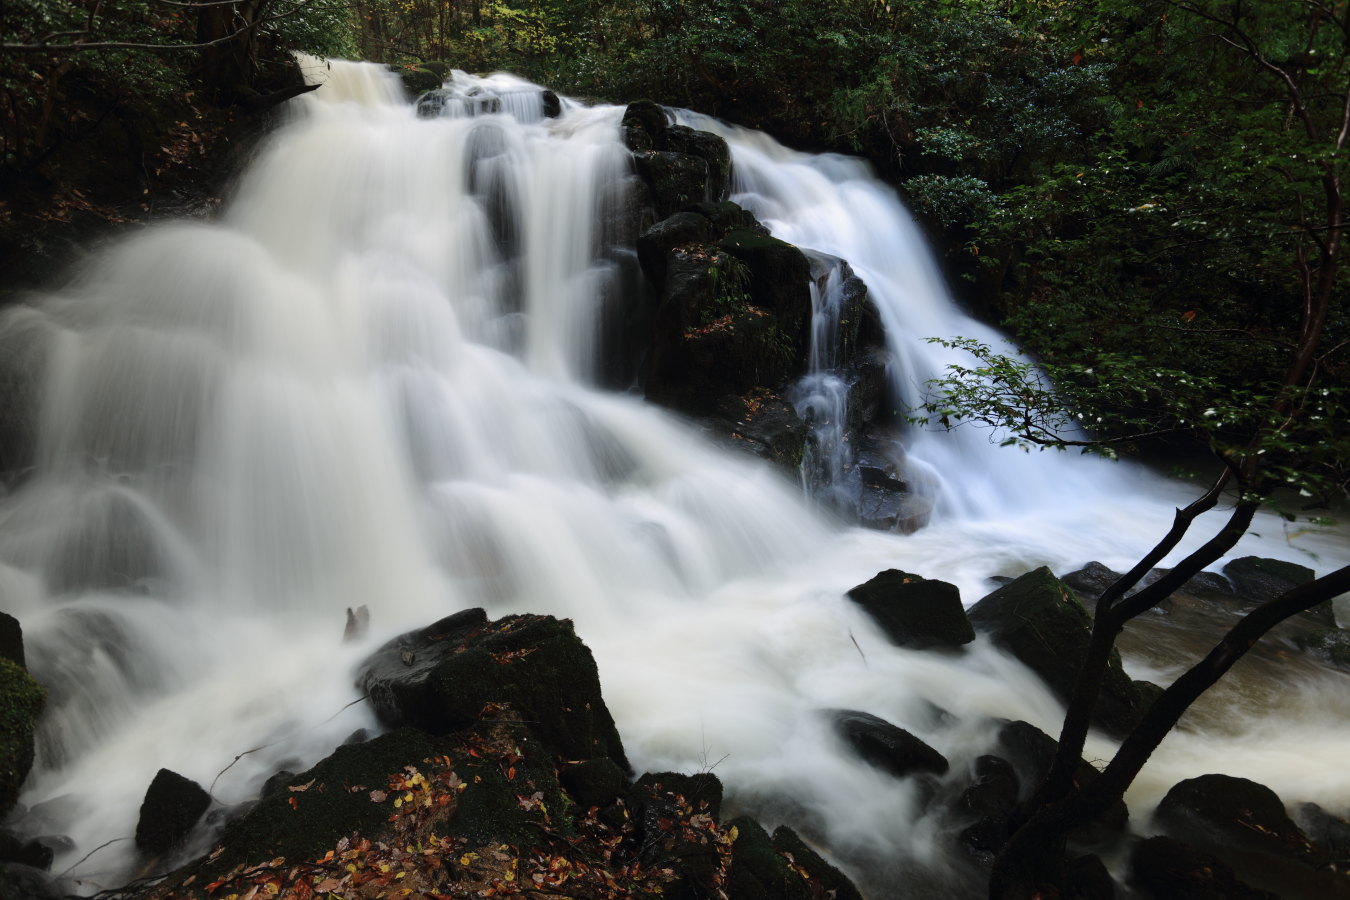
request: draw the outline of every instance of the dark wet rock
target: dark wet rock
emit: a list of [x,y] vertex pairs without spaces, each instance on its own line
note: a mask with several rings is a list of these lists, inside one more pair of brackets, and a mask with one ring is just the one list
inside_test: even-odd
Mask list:
[[1339,628],[1330,628],[1319,625],[1307,625],[1293,637],[1294,644],[1302,651],[1330,665],[1350,671],[1350,631]]
[[671,125],[666,128],[657,141],[657,146],[661,149],[702,158],[707,163],[707,177],[706,188],[707,200],[716,203],[727,199],[731,182],[731,160],[729,148],[725,140],[719,136],[680,125]]
[[508,705],[530,721],[534,732],[551,753],[563,759],[588,759],[607,755],[623,766],[628,766],[614,722],[600,695],[598,673],[591,652],[576,635],[570,621],[538,616],[510,616],[489,624],[482,610],[466,610],[419,631],[410,632],[384,645],[362,664],[358,684],[369,696],[380,720],[392,727],[411,725],[433,734],[444,734],[477,721],[491,705]]
[[834,900],[862,900],[862,895],[846,876],[827,862],[801,839],[796,832],[786,826],[780,826],[773,832],[772,839],[775,850],[786,857],[793,867],[805,873],[804,877],[813,887],[811,897],[828,897],[833,896]]
[[[1045,681],[1055,695],[1067,702],[1071,695],[1076,675],[1086,656],[1090,638],[1091,618],[1070,589],[1047,569],[1043,567],[1024,575],[987,596],[969,609],[968,615],[976,630],[989,634],[994,643],[1020,660]],[[1140,712],[1138,691],[1121,666],[1118,653],[1113,651],[1093,717],[1093,724],[1116,737],[1127,733],[1137,721]]]
[[709,180],[709,166],[704,158],[688,154],[655,150],[634,152],[633,157],[637,173],[650,187],[655,203],[658,218],[665,218],[690,206],[710,200],[708,184]]
[[421,118],[436,118],[442,116],[452,101],[452,95],[450,91],[438,87],[421,94],[416,101],[416,113]]
[[1285,898],[1350,898],[1350,876],[1326,864],[1331,862],[1289,817],[1279,796],[1262,784],[1228,775],[1210,774],[1180,782],[1169,791],[1155,812],[1155,822],[1171,836],[1224,861],[1240,878],[1258,889],[1276,891]]
[[640,860],[650,869],[668,869],[677,874],[665,891],[665,895],[683,900],[695,900],[706,896],[706,885],[711,884],[719,863],[716,848],[707,829],[674,826],[681,821],[694,821],[690,816],[703,816],[709,826],[718,816],[722,799],[721,782],[710,773],[687,775],[666,772],[644,774],[629,791],[629,801],[636,815],[641,842]]
[[1293,818],[1307,837],[1320,852],[1331,858],[1350,859],[1350,817],[1334,815],[1315,803],[1307,802],[1295,808]]
[[1085,600],[1094,601],[1119,578],[1120,574],[1110,569],[1100,562],[1091,561],[1081,569],[1064,576],[1061,580],[1075,591],[1077,595]]
[[368,729],[364,728],[360,728],[355,730],[350,734],[341,742],[340,746],[362,743],[371,739],[371,735]]
[[541,92],[541,98],[544,118],[559,118],[562,114],[562,105],[561,100],[557,94],[551,90],[546,89]]
[[738,817],[727,824],[738,831],[731,863],[728,870],[727,887],[729,896],[735,900],[812,900],[813,895],[806,881],[794,870],[790,868],[785,857],[774,848],[772,839],[759,823],[747,817]]
[[811,312],[810,287],[810,266],[804,253],[797,247],[754,228],[740,228],[730,232],[718,242],[718,246],[742,262],[749,271],[747,289],[754,304],[779,316],[779,325],[787,335],[803,335],[796,340],[804,344],[804,326],[809,323]]
[[[1058,741],[1023,720],[1004,723],[999,730],[996,743],[998,755],[1010,763],[1019,776],[1019,801],[1027,800],[1048,775],[1058,748]],[[1082,844],[1096,845],[1116,837],[1125,829],[1129,818],[1128,809],[1123,800],[1118,800],[1096,820],[1087,824],[1073,836]],[[1074,771],[1073,782],[1076,786],[1087,786],[1100,777],[1099,771],[1085,760],[1080,759]]]
[[52,838],[23,839],[7,831],[0,831],[0,863],[15,863],[44,871],[49,870],[55,856],[56,847]]
[[247,861],[264,862],[279,856],[295,860],[319,858],[342,837],[351,833],[376,834],[387,824],[391,806],[371,801],[370,790],[387,790],[391,773],[403,772],[403,766],[423,766],[423,760],[445,752],[444,742],[415,729],[400,729],[366,743],[338,748],[332,755],[296,777],[297,786],[308,785],[304,791],[284,791],[263,797],[249,814],[227,825],[217,844],[225,849],[214,859],[202,864],[203,876],[224,871]]
[[1251,780],[1220,774],[1210,774],[1182,781],[1169,790],[1155,812],[1155,821],[1174,837],[1199,846],[1216,840],[1228,846],[1284,856],[1307,857],[1311,849],[1311,843],[1289,816],[1280,798],[1267,787]]
[[1130,882],[1147,896],[1160,900],[1279,900],[1278,895],[1254,889],[1237,878],[1230,867],[1217,857],[1200,851],[1182,842],[1166,836],[1156,836],[1135,844],[1130,857]]
[[714,233],[719,236],[738,229],[750,229],[768,232],[756,219],[753,214],[736,203],[728,200],[724,200],[717,202],[710,202],[693,205],[689,210],[707,219]]
[[971,783],[960,795],[957,805],[961,811],[982,818],[992,816],[1007,816],[1016,805],[1020,791],[1020,780],[1014,767],[1008,761],[993,755],[984,755],[977,758],[974,764]]
[[0,864],[0,900],[65,900],[67,894],[63,887],[54,879],[41,869],[19,864]]
[[976,862],[985,867],[991,867],[999,852],[1011,837],[1008,815],[1004,814],[992,814],[983,817],[961,830],[957,837],[957,844],[967,852]]
[[1116,896],[1116,885],[1102,859],[1093,854],[1073,858],[1066,866],[1066,877],[1069,900],[1113,900]]
[[664,108],[650,100],[640,100],[630,103],[625,110],[622,121],[625,126],[640,128],[653,140],[660,138],[668,126],[670,119]]
[[157,856],[166,853],[182,843],[211,804],[211,797],[197,782],[166,769],[160,769],[149,786],[141,806],[135,836],[136,846],[148,855]]
[[708,431],[722,444],[776,464],[788,473],[795,474],[799,471],[807,433],[807,427],[791,404],[777,396],[753,392],[745,396],[726,396],[716,402],[713,416],[705,420]]
[[0,611],[0,659],[8,660],[21,668],[25,668],[25,659],[21,625],[15,617]]
[[259,792],[259,797],[265,797],[284,792],[295,780],[296,772],[286,769],[281,769],[268,778],[263,784]]
[[590,807],[605,807],[613,803],[628,787],[628,778],[625,772],[610,759],[602,757],[580,762],[562,769],[559,775],[561,785],[583,810]]
[[959,590],[953,585],[892,569],[882,572],[867,582],[850,590],[846,596],[861,606],[896,645],[913,649],[957,649],[973,640],[975,635],[960,600]]
[[26,671],[8,659],[0,659],[0,820],[16,805],[19,791],[33,764],[35,751],[34,738],[38,719],[44,706],[45,696],[42,688]]
[[[1314,570],[1306,566],[1280,560],[1248,556],[1233,560],[1224,567],[1223,572],[1231,582],[1239,599],[1254,603],[1264,603],[1295,587],[1314,580],[1316,576]],[[1299,618],[1310,619],[1331,628],[1336,625],[1331,604],[1325,603],[1299,614]]]
[[829,710],[829,715],[836,733],[861,757],[870,764],[897,777],[926,773],[941,775],[947,772],[950,764],[943,755],[912,734],[876,716],[856,710]]
[[665,284],[667,273],[667,258],[676,248],[705,243],[712,239],[714,233],[712,224],[705,216],[693,211],[682,211],[657,222],[640,235],[637,241],[637,254],[644,273],[653,285]]

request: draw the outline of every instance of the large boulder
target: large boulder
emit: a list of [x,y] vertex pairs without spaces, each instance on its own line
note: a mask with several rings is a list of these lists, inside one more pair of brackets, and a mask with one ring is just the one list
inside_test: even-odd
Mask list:
[[211,804],[210,795],[196,782],[170,770],[161,768],[149,786],[141,806],[135,834],[135,843],[140,850],[152,856],[160,856],[182,844]]
[[628,764],[612,718],[601,697],[598,673],[590,650],[579,640],[569,620],[519,614],[490,623],[481,609],[460,612],[424,629],[403,635],[384,645],[363,663],[358,680],[382,722],[392,727],[411,725],[433,734],[445,734],[475,722],[491,709],[506,706],[528,721],[542,744],[559,759],[577,760],[608,756],[626,768]]
[[12,809],[17,801],[19,791],[33,764],[35,751],[34,740],[38,718],[43,708],[45,695],[40,685],[23,669],[11,660],[0,658],[0,820]]
[[937,775],[945,774],[949,767],[948,761],[943,755],[909,732],[879,717],[857,710],[829,710],[828,714],[836,732],[859,756],[870,764],[899,778],[925,773]]
[[665,218],[690,206],[713,199],[709,191],[709,167],[706,159],[691,154],[669,151],[645,150],[633,153],[637,174],[647,183],[652,192],[658,217]]
[[[1070,588],[1054,576],[1047,567],[1041,567],[1018,578],[982,599],[968,610],[969,619],[977,630],[988,634],[994,643],[1017,658],[1041,677],[1056,696],[1067,703],[1071,695],[1077,674],[1086,657],[1090,639],[1091,619]],[[1093,724],[1112,735],[1121,736],[1133,727],[1142,711],[1140,692],[1125,673],[1117,652],[1113,650],[1094,712]]]
[[1240,878],[1259,889],[1272,890],[1287,898],[1350,898],[1350,877],[1327,864],[1335,861],[1322,852],[1292,820],[1279,797],[1267,787],[1247,779],[1220,774],[1211,774],[1181,781],[1170,790],[1156,810],[1154,821],[1170,836],[1216,856],[1228,864]]
[[880,573],[867,582],[850,590],[846,596],[863,608],[895,645],[914,649],[957,649],[974,639],[975,633],[961,603],[959,591],[954,585],[891,569]]
[[[1281,560],[1248,556],[1233,560],[1226,565],[1223,570],[1239,599],[1253,603],[1264,603],[1293,588],[1314,580],[1316,575],[1313,569],[1299,564]],[[1326,627],[1336,628],[1333,606],[1329,601],[1298,614],[1296,619],[1314,622]]]
[[0,611],[0,659],[8,660],[22,669],[26,666],[21,626],[17,619],[6,613]]

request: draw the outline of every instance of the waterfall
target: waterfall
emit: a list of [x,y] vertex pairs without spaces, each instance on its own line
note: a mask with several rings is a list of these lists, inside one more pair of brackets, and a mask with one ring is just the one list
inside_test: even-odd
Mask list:
[[[981,639],[962,657],[897,650],[842,595],[885,567],[955,582],[969,604],[991,589],[989,579],[1047,564],[1064,573],[1092,559],[1123,569],[1154,542],[1189,489],[1135,468],[1084,458],[999,451],[982,433],[908,434],[904,465],[937,503],[933,524],[910,537],[843,527],[803,498],[800,485],[761,464],[711,446],[686,422],[606,385],[599,363],[607,313],[625,291],[627,156],[618,137],[622,108],[564,102],[560,118],[545,118],[519,79],[454,77],[439,116],[419,118],[391,75],[372,66],[307,60],[312,77],[326,81],[263,146],[218,222],[159,224],[111,248],[61,286],[2,313],[0,339],[42,400],[34,421],[33,472],[0,502],[0,599],[24,626],[31,670],[50,690],[36,767],[23,793],[28,827],[73,838],[53,869],[60,872],[109,840],[131,835],[144,789],[160,766],[199,780],[224,806],[248,800],[275,770],[310,765],[373,717],[356,699],[351,669],[375,642],[468,606],[571,617],[598,660],[605,692],[633,763],[645,770],[713,768],[736,806],[798,826],[879,886],[896,870],[948,871],[947,852],[915,789],[851,758],[816,712],[824,708],[864,709],[912,731],[964,769],[991,745],[994,718],[1022,718],[1053,732],[1063,710],[1034,675]],[[887,329],[894,391],[911,402],[949,358],[925,336],[1001,337],[955,310],[906,210],[856,159],[794,153],[765,136],[698,118],[732,143],[737,199],[786,241],[845,260],[866,283]],[[1173,780],[1220,766],[1301,798],[1350,808],[1340,751],[1350,739],[1346,701],[1312,675],[1249,720],[1168,740],[1130,798],[1148,807]],[[1336,535],[1286,544],[1272,516],[1242,551],[1305,561],[1308,547],[1324,570],[1349,555]],[[100,850],[71,873],[75,889],[92,892],[129,876],[128,840]],[[837,423],[840,391],[823,356],[800,402]],[[371,607],[369,642],[341,645],[345,607]],[[1296,749],[1297,773],[1270,761]],[[821,454],[848,452],[820,438]]]

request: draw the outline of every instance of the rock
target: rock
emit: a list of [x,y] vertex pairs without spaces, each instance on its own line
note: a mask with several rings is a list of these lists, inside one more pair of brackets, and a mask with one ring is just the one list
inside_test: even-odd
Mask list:
[[813,894],[807,883],[796,871],[788,866],[786,858],[775,849],[772,839],[759,823],[747,817],[738,817],[727,824],[737,832],[727,879],[728,895],[736,900],[812,900]]
[[1096,601],[1121,575],[1099,562],[1093,561],[1086,564],[1083,568],[1064,576],[1061,580],[1075,591],[1081,599]]
[[1285,898],[1350,898],[1350,876],[1323,865],[1330,861],[1291,820],[1278,796],[1265,786],[1250,780],[1212,773],[1175,784],[1158,806],[1153,820],[1170,835],[1204,853],[1216,855],[1242,879],[1258,889],[1278,891]]
[[0,831],[0,864],[15,863],[44,871],[49,870],[56,854],[49,838],[45,844],[42,838],[24,840],[7,831]]
[[1199,851],[1182,842],[1166,836],[1158,836],[1136,843],[1130,855],[1130,879],[1132,884],[1157,900],[1279,900],[1279,896],[1255,889],[1240,881],[1222,860]]
[[707,200],[716,203],[727,199],[731,182],[731,158],[729,148],[725,140],[718,135],[678,125],[669,125],[656,141],[658,149],[694,156],[704,160],[707,165],[707,177],[706,188]]
[[[1308,626],[1293,637],[1294,644],[1301,650],[1330,665],[1346,670],[1350,670],[1350,632],[1339,628],[1328,628],[1319,624]],[[1318,608],[1331,609],[1327,606]]]
[[753,228],[740,228],[730,232],[718,242],[718,246],[742,262],[749,271],[748,289],[752,303],[776,315],[781,329],[801,345],[798,352],[805,353],[805,326],[809,324],[811,313],[810,284],[810,266],[804,253],[796,247]]
[[62,886],[54,879],[39,869],[23,865],[0,865],[0,900],[64,900],[68,896]]
[[836,900],[862,900],[862,895],[847,877],[803,842],[796,832],[786,826],[779,826],[773,833],[772,839],[775,850],[786,857],[788,861],[811,884],[813,897],[832,897]]
[[992,816],[1007,816],[1016,805],[1021,788],[1021,782],[1012,764],[998,756],[984,754],[975,760],[971,785],[962,792],[958,801],[958,809],[981,818]]
[[0,611],[0,659],[7,660],[15,664],[20,668],[26,668],[21,625],[15,617]]
[[296,783],[296,772],[283,768],[272,775],[264,782],[259,792],[259,797],[265,797],[284,792],[292,783]]
[[445,114],[446,109],[454,98],[450,91],[438,88],[422,93],[416,100],[416,113],[419,118],[437,118]]
[[491,704],[506,705],[531,723],[531,729],[550,753],[562,759],[588,759],[607,756],[625,768],[628,764],[613,720],[601,697],[597,668],[589,650],[577,637],[570,621],[538,616],[510,616],[489,624],[482,610],[474,609],[455,614],[422,631],[410,632],[384,645],[362,664],[358,684],[368,694],[380,720],[392,727],[411,725],[433,734],[445,734],[476,721]]
[[546,89],[541,92],[541,98],[544,118],[559,118],[562,114],[562,107],[561,100],[557,94],[551,90]]
[[[1023,720],[1002,724],[996,738],[996,748],[1000,756],[1009,762],[1019,776],[1019,801],[1027,800],[1048,775],[1058,748],[1058,741]],[[1121,833],[1127,825],[1129,817],[1127,805],[1122,800],[1116,802],[1096,820],[1083,827],[1074,836],[1079,843],[1093,845],[1108,841]],[[1090,785],[1101,773],[1081,757],[1072,775],[1075,786]]]
[[1318,850],[1330,857],[1344,859],[1350,856],[1350,818],[1334,815],[1315,803],[1301,803],[1295,810],[1294,817],[1301,829]]
[[1215,840],[1235,849],[1239,848],[1281,856],[1307,857],[1312,844],[1288,815],[1283,803],[1275,793],[1265,786],[1251,780],[1220,774],[1210,774],[1182,781],[1172,787],[1155,811],[1155,821],[1174,837],[1200,847]]
[[610,806],[628,787],[628,776],[618,765],[608,758],[603,757],[580,762],[562,769],[559,775],[560,784],[581,808]]
[[[1315,572],[1311,568],[1286,561],[1248,556],[1233,560],[1224,567],[1223,572],[1231,582],[1234,590],[1240,599],[1255,603],[1264,603],[1295,587],[1315,579]],[[1311,618],[1321,624],[1332,627],[1336,625],[1330,603],[1325,603],[1298,615],[1305,618]]]
[[714,230],[712,225],[706,217],[694,211],[682,211],[657,222],[639,236],[637,242],[637,253],[643,272],[653,285],[658,286],[665,284],[667,273],[667,257],[678,247],[706,243],[712,239]]
[[726,396],[716,402],[714,416],[704,421],[709,432],[725,446],[754,455],[775,464],[791,475],[796,475],[800,470],[807,432],[807,427],[791,404],[779,397],[763,392],[753,391],[745,396]]
[[653,870],[668,869],[678,874],[666,890],[665,895],[683,900],[699,900],[708,896],[704,887],[712,882],[718,866],[717,850],[706,827],[675,827],[675,823],[693,822],[692,816],[703,816],[698,821],[711,825],[718,815],[722,798],[721,782],[710,773],[687,775],[668,773],[643,774],[629,793],[629,800],[639,824],[641,844],[640,858],[643,864]]
[[835,731],[856,753],[873,766],[901,778],[918,773],[945,774],[950,765],[944,756],[910,733],[874,715],[854,710],[831,710],[826,712],[831,718]]
[[[1043,567],[1026,574],[985,597],[968,610],[969,619],[976,629],[989,634],[995,644],[1010,653],[1039,675],[1060,699],[1067,702],[1071,695],[1076,675],[1085,658],[1090,638],[1091,618],[1068,587],[1053,576],[1048,568]],[[1127,734],[1141,714],[1138,692],[1122,668],[1118,653],[1113,651],[1103,682],[1093,719],[1093,724],[1116,737]]]
[[664,108],[650,100],[640,100],[630,103],[625,110],[622,121],[624,125],[641,129],[654,141],[661,137],[668,125],[670,119]]
[[954,650],[973,640],[975,635],[961,603],[958,589],[952,584],[891,569],[882,572],[867,582],[850,590],[846,596],[861,606],[896,645],[913,649],[941,649]]
[[637,174],[650,186],[658,218],[665,218],[690,206],[709,200],[709,168],[706,159],[689,154],[655,150],[635,151],[633,157]]
[[0,819],[4,818],[17,802],[19,791],[31,768],[35,754],[34,740],[38,719],[44,706],[45,694],[40,685],[23,669],[9,659],[0,659]]
[[141,806],[135,836],[136,847],[153,856],[163,855],[182,843],[211,804],[210,795],[197,783],[167,769],[160,769],[150,784]]

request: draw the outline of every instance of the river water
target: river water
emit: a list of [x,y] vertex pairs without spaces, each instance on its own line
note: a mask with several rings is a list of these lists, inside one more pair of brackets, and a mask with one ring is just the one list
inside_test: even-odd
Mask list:
[[[0,603],[24,625],[31,671],[50,689],[37,766],[22,796],[32,827],[74,839],[54,867],[85,893],[122,882],[134,871],[130,840],[146,785],[161,766],[200,781],[224,806],[249,799],[278,767],[299,771],[372,719],[352,688],[352,667],[378,641],[467,606],[570,617],[597,657],[605,693],[633,762],[642,770],[715,771],[736,807],[793,824],[874,885],[917,868],[938,884],[950,866],[949,836],[924,812],[917,789],[851,759],[815,712],[840,707],[866,710],[908,729],[948,756],[958,774],[991,746],[995,718],[1023,718],[1054,734],[1062,709],[1030,672],[982,639],[958,657],[894,649],[842,594],[886,567],[954,582],[969,605],[991,590],[989,578],[1047,565],[1064,574],[1094,559],[1123,570],[1154,543],[1195,489],[1124,463],[998,448],[983,431],[906,433],[908,475],[934,498],[933,523],[909,537],[853,528],[820,513],[793,477],[711,446],[689,422],[597,383],[605,305],[625,289],[622,249],[604,226],[632,175],[617,131],[623,108],[565,103],[562,117],[544,120],[535,89],[509,76],[458,80],[460,115],[419,120],[392,77],[375,67],[308,61],[312,77],[326,81],[262,147],[216,222],[162,223],[109,248],[61,286],[3,314],[0,339],[39,387],[37,470],[0,501]],[[845,258],[867,285],[887,329],[895,390],[910,400],[952,359],[924,337],[1002,338],[956,310],[909,214],[859,160],[796,153],[763,136],[689,115],[689,122],[724,133],[733,148],[736,198],[788,242]],[[1128,798],[1142,814],[1178,779],[1212,770],[1253,777],[1293,800],[1350,810],[1350,698],[1345,675],[1305,665],[1295,680],[1237,679],[1212,714],[1165,743]],[[1350,559],[1343,534],[1292,534],[1272,515],[1237,550],[1329,569]],[[346,607],[369,606],[373,630],[366,643],[341,643]],[[1139,658],[1135,670],[1166,679],[1167,663]],[[472,93],[503,96],[499,112],[485,112]],[[1087,755],[1105,758],[1111,744],[1096,739]]]

